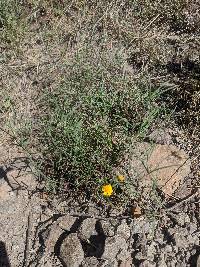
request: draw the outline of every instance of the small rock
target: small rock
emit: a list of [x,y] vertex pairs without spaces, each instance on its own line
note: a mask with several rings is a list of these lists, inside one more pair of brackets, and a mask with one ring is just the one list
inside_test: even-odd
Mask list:
[[117,230],[117,234],[121,236],[126,240],[130,238],[130,229],[126,222],[125,221],[121,221],[123,222],[118,226]]
[[185,218],[186,214],[184,213],[179,213],[177,217],[176,216],[177,224],[180,226],[184,226],[185,224]]
[[199,246],[200,241],[199,236],[198,236],[194,234],[192,235],[188,235],[188,239],[187,237],[188,241],[189,244]]
[[122,251],[125,252],[128,248],[127,244],[125,239],[118,235],[116,235],[112,237],[108,237],[105,241],[104,254],[103,252],[102,258],[104,259],[111,260],[111,261],[116,257],[118,253]]
[[100,212],[98,208],[94,206],[89,206],[88,209],[88,214],[90,214],[95,217],[95,216],[99,216]]
[[169,145],[171,143],[172,139],[171,135],[169,133],[169,129],[158,129],[154,130],[149,136],[149,139],[158,144],[167,144]]
[[93,257],[86,257],[83,261],[81,266],[84,267],[92,267],[90,266],[94,267],[98,267],[99,266],[99,262],[97,258]]
[[197,224],[195,223],[190,223],[189,228],[190,234],[192,234],[197,231]]
[[147,258],[146,255],[145,256],[142,252],[138,252],[135,256],[135,259],[140,260],[138,261],[145,260]]
[[179,251],[179,248],[176,246],[173,247],[173,251],[176,255]]
[[167,245],[164,247],[164,251],[168,252],[166,253],[171,253],[173,250],[171,245]]
[[71,228],[74,223],[75,223],[76,219],[76,218],[69,215],[66,215],[61,217],[57,220],[58,222],[58,224],[60,228],[66,231],[70,231]]
[[196,254],[197,250],[195,248],[190,251],[192,256],[194,256]]
[[75,233],[72,233],[65,238],[61,246],[60,251],[60,257],[67,267],[79,267],[84,258],[84,254],[81,243],[80,243],[79,239]]
[[188,246],[188,242],[187,238],[180,233],[175,233],[174,235],[174,239],[176,243],[176,246],[180,248],[186,248]]
[[115,235],[116,224],[111,223],[113,222],[105,221],[100,221],[100,224],[104,235],[108,237],[111,237]]
[[184,215],[185,219],[185,223],[190,223],[190,217],[185,213],[184,212],[185,217]]
[[174,228],[169,228],[168,227],[167,232],[170,236],[172,236],[176,233],[176,229]]
[[157,224],[157,222],[152,222],[152,223],[147,220],[146,220],[143,218],[137,218],[139,219],[135,219],[132,225],[132,233],[135,234],[142,233],[140,234],[144,233],[148,233],[154,230]]
[[96,223],[96,219],[90,218],[88,218],[84,220],[81,225],[78,231],[78,237],[83,240],[85,240],[89,239],[92,235],[96,235],[97,234],[95,228]]

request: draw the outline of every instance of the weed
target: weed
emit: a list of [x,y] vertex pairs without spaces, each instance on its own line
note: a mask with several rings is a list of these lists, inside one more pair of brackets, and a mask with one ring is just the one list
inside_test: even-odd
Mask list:
[[103,63],[96,66],[87,60],[87,54],[83,57],[77,57],[75,62],[67,68],[66,75],[60,85],[56,90],[44,90],[41,96],[39,106],[40,108],[34,133],[34,139],[37,139],[36,143],[37,150],[43,157],[43,170],[44,176],[56,180],[58,184],[67,182],[74,186],[91,188],[91,193],[94,188],[101,186],[97,183],[101,177],[107,177],[109,181],[112,181],[112,171],[114,167],[118,166],[129,147],[133,136],[143,135],[150,125],[150,122],[155,119],[158,114],[158,108],[154,102],[159,95],[159,91],[143,80],[138,81],[134,81],[128,76],[123,75],[122,70],[118,69],[118,74],[113,74]]

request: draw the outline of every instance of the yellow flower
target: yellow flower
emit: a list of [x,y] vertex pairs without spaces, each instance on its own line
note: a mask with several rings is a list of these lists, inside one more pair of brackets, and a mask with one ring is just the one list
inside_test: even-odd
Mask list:
[[107,184],[107,185],[102,186],[102,194],[107,197],[111,196],[113,192],[112,185],[111,184]]
[[117,178],[119,182],[124,182],[125,178],[126,177],[122,175],[118,175]]

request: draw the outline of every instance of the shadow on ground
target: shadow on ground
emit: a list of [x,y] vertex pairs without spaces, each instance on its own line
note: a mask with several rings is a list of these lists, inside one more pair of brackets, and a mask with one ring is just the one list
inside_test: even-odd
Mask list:
[[0,241],[0,267],[11,267],[7,253],[5,244],[3,243],[5,242]]

